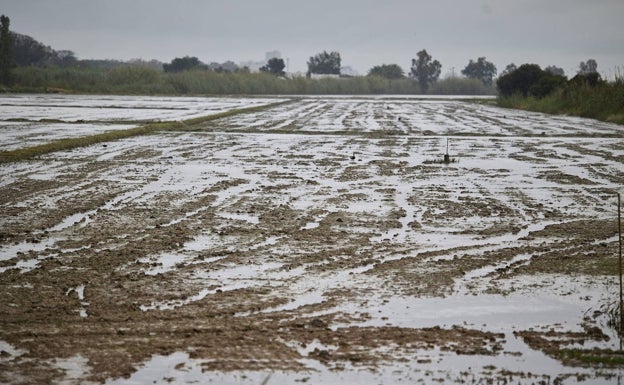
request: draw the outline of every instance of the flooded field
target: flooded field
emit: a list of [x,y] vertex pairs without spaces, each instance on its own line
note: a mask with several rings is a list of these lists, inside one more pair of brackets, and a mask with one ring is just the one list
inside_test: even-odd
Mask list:
[[[120,384],[167,383],[267,384],[422,383],[597,384],[621,382],[624,365],[612,312],[619,299],[618,272],[617,193],[624,185],[624,129],[620,126],[582,119],[501,109],[468,100],[377,97],[301,97],[274,108],[222,118],[178,131],[165,131],[0,165],[0,383]],[[173,98],[46,96],[0,97],[0,152],[111,129],[125,129],[150,121],[177,121],[242,107],[273,103],[276,98]]]

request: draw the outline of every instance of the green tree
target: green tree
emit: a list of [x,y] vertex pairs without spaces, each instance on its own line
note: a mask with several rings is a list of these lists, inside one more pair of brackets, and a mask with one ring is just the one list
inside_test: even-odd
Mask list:
[[546,67],[544,70],[554,75],[557,75],[564,76],[565,74],[564,70],[562,68],[553,65]]
[[6,86],[11,85],[12,76],[11,72],[14,65],[13,39],[9,30],[10,20],[8,16],[2,15],[0,17],[0,83]]
[[471,59],[466,67],[460,72],[467,77],[480,80],[484,85],[489,86],[491,85],[494,77],[497,73],[496,66],[492,63],[487,61],[485,57],[479,57],[477,61],[475,62]]
[[541,69],[539,65],[535,64],[523,64],[515,70],[498,78],[497,85],[500,95],[505,97],[516,94],[520,94],[525,97],[530,96],[541,98],[546,96],[566,84],[566,76],[556,75]]
[[194,69],[200,68],[204,69],[207,67],[196,57],[192,57],[186,56],[182,58],[174,58],[170,64],[163,64],[163,68],[165,72],[179,72]]
[[442,66],[438,60],[432,60],[432,56],[424,49],[417,53],[418,59],[412,59],[412,63],[411,67],[410,76],[418,81],[422,93],[426,93],[430,84],[435,83],[438,79],[440,75]]
[[15,33],[11,33],[13,44],[14,63],[18,66],[22,67],[33,66],[39,66],[41,67],[48,66],[69,67],[74,66],[79,63],[73,52],[69,50],[55,50],[50,47],[45,45],[29,36]]
[[579,73],[571,79],[570,79],[569,83],[575,86],[584,86],[595,87],[603,83],[603,80],[598,72],[588,72],[586,73]]
[[312,57],[311,56],[307,63],[308,67],[308,77],[312,74],[333,74],[338,75],[340,74],[341,60],[340,54],[334,50],[330,53],[324,51]]
[[399,79],[404,78],[404,71],[400,66],[396,64],[391,64],[387,65],[383,64],[374,67],[369,70],[368,76],[376,76],[383,77],[389,79]]
[[264,66],[260,68],[260,71],[265,72],[267,72],[277,76],[284,76],[285,74],[284,70],[285,66],[283,59],[279,58],[272,58],[268,60],[267,65]]
[[511,63],[506,66],[505,70],[502,71],[500,75],[503,76],[508,74],[516,70],[517,68],[517,66],[513,63]]
[[497,86],[501,95],[504,96],[511,96],[515,94],[521,94],[526,97],[529,93],[530,88],[537,83],[543,74],[543,72],[539,65],[535,64],[524,64],[514,70],[498,78],[497,82]]

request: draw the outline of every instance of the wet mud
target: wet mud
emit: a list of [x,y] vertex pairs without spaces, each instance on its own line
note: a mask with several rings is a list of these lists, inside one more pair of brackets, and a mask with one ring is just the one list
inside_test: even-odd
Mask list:
[[[438,362],[438,356],[510,358],[527,354],[509,346],[511,338],[569,368],[560,378],[572,378],[578,371],[589,378],[610,379],[614,372],[602,373],[599,367],[622,368],[609,315],[617,269],[617,228],[614,190],[624,185],[624,145],[621,127],[600,125],[592,132],[592,121],[577,123],[574,139],[556,137],[559,118],[529,117],[471,103],[387,100],[305,99],[285,107],[213,121],[183,133],[167,132],[47,155],[32,160],[0,166],[0,219],[0,382],[14,384],[71,382],[61,361],[81,359],[80,381],[103,382],[130,377],[155,355],[165,356],[183,352],[199,363],[203,374],[243,371],[306,373],[323,368],[329,372],[374,371],[400,363],[424,366]],[[523,323],[508,329],[488,325],[488,316],[476,310],[469,318],[483,316],[479,323],[462,320],[418,324],[421,300],[489,296],[502,299],[548,291],[550,298],[569,298],[563,288],[570,285],[580,307],[577,319],[557,319],[533,326]],[[535,372],[480,367],[458,376],[535,382]],[[449,136],[457,164],[427,163],[443,156]],[[397,300],[408,301],[403,322],[387,307]],[[540,136],[549,124],[555,137]],[[176,367],[181,374],[188,363]]]

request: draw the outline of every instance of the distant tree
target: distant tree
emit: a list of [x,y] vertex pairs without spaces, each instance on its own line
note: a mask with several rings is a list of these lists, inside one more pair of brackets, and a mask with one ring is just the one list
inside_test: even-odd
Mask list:
[[31,65],[39,66],[44,65],[48,56],[51,54],[51,48],[47,47],[29,36],[18,34],[13,34],[13,38],[15,51],[15,63],[19,66],[33,66]]
[[476,63],[471,59],[466,67],[461,71],[463,75],[469,78],[477,79],[483,82],[484,85],[489,86],[492,84],[493,77],[496,75],[497,71],[496,66],[492,63],[487,61],[485,57],[479,57]]
[[12,76],[11,72],[14,65],[14,61],[13,40],[9,29],[10,21],[9,17],[2,15],[0,17],[0,83],[8,86],[11,84]]
[[139,58],[135,58],[128,61],[127,64],[146,68],[151,68],[158,71],[162,71],[163,69],[163,63],[155,59],[154,59],[147,61]]
[[547,67],[544,70],[554,75],[564,76],[565,74],[564,70],[562,68],[552,65]]
[[432,61],[432,57],[424,49],[417,53],[418,59],[412,59],[412,63],[411,67],[410,76],[418,81],[420,88],[423,93],[426,93],[430,84],[436,82],[440,75],[442,66],[437,59]]
[[513,63],[511,63],[506,66],[505,70],[502,71],[500,75],[501,76],[507,75],[508,74],[516,70],[517,68],[517,66]]
[[376,76],[383,77],[389,79],[399,79],[404,78],[404,71],[399,65],[395,64],[383,64],[374,67],[369,70],[368,76]]
[[239,70],[239,66],[237,64],[230,60],[227,61],[222,63],[213,62],[208,65],[208,69],[212,70],[216,72],[225,73],[231,73],[236,72]]
[[61,50],[57,51],[54,51],[55,55],[51,59],[50,64],[61,67],[68,67],[76,65],[78,61],[75,56],[74,52],[70,50]]
[[55,50],[29,36],[15,33],[12,34],[15,64],[18,66],[50,66],[67,67],[79,64],[73,52],[69,50]]
[[[118,60],[110,59],[84,59],[79,61],[78,65],[84,68],[93,68],[110,69],[122,67],[128,65],[122,61]],[[162,70],[162,64],[161,62],[160,70]]]
[[571,79],[569,83],[576,86],[585,86],[594,87],[603,83],[603,80],[598,72],[589,72],[587,73],[580,73],[575,76]]
[[328,53],[324,50],[323,52],[311,57],[307,63],[308,67],[308,77],[312,74],[332,74],[339,75],[341,66],[341,58],[339,53],[335,51]]
[[598,73],[597,72],[597,62],[593,59],[589,59],[585,62],[581,62],[580,61],[578,74]]
[[525,97],[530,96],[541,98],[551,93],[566,84],[566,77],[559,75],[555,75],[541,69],[539,65],[535,64],[523,64],[515,70],[499,77],[497,81],[497,86],[501,96],[511,96],[515,94],[519,94]]
[[284,70],[285,66],[283,59],[279,58],[272,58],[268,60],[267,65],[264,66],[260,68],[260,71],[269,73],[278,76],[284,76],[285,74]]
[[170,64],[163,64],[163,68],[165,72],[178,72],[201,68],[205,69],[207,67],[196,57],[192,57],[186,56],[182,58],[174,58]]

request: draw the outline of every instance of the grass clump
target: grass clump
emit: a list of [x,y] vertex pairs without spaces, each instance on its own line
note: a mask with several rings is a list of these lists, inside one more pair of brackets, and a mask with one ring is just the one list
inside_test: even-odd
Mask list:
[[457,163],[460,161],[456,158],[445,158],[441,159],[428,159],[423,162],[423,164],[446,164]]
[[555,357],[565,364],[579,365],[584,366],[594,367],[598,365],[611,368],[624,366],[624,352],[607,349],[561,349],[555,353]]

